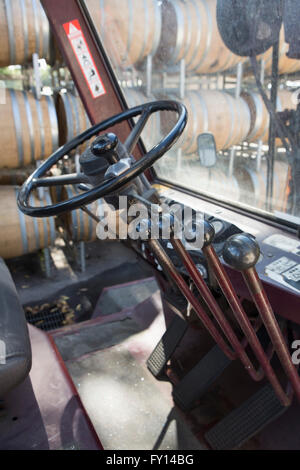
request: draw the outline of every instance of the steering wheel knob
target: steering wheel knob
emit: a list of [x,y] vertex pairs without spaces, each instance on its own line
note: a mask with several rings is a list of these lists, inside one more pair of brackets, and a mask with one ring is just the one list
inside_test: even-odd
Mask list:
[[118,144],[118,137],[113,133],[106,133],[108,134],[101,135],[95,139],[91,146],[91,150],[93,154],[94,155],[98,157],[105,157],[107,153],[113,152],[116,148]]
[[258,244],[252,236],[248,234],[238,234],[234,235],[227,240],[224,246],[223,253],[223,257],[226,263],[230,266],[236,270],[240,271],[244,271],[254,267],[258,261],[260,256],[260,249]]

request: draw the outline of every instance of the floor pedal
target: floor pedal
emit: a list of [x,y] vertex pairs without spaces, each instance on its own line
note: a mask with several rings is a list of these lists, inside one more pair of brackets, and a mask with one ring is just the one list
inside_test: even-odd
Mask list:
[[147,366],[149,370],[157,379],[162,379],[166,377],[164,373],[167,363],[176,349],[184,335],[188,327],[187,322],[181,318],[177,314],[150,356],[147,361]]
[[231,450],[239,447],[260,431],[267,425],[284,413],[288,408],[283,406],[279,401],[271,385],[266,385],[238,408],[233,411],[206,433],[205,438],[213,450]]
[[195,403],[209,388],[214,382],[231,363],[231,361],[222,351],[218,346],[214,346],[210,351],[181,381],[181,382],[174,387],[173,394],[174,402],[182,409],[186,411],[192,408]]

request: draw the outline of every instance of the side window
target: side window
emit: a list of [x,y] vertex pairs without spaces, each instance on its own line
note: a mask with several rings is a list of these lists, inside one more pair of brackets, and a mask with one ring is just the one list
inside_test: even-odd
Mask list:
[[[284,219],[299,216],[296,201],[300,183],[293,178],[293,172],[280,140],[276,139],[275,159],[270,171],[268,160],[270,116],[256,85],[249,58],[234,54],[223,42],[217,20],[217,0],[86,0],[87,6],[129,105],[134,106],[143,102],[161,99],[179,100],[186,105],[189,115],[188,124],[183,135],[176,145],[155,167],[158,177],[181,186],[235,204],[270,212]],[[279,51],[279,67],[277,111],[297,109],[300,80],[300,61],[286,57],[288,46],[282,27],[280,34]],[[150,120],[142,135],[146,148],[150,148],[172,127],[172,114],[161,113]],[[259,77],[269,97],[272,77],[272,47],[257,57]],[[198,137],[204,133],[211,133],[215,137],[217,156],[213,166],[204,163]],[[273,193],[268,190],[269,180],[273,181]]]

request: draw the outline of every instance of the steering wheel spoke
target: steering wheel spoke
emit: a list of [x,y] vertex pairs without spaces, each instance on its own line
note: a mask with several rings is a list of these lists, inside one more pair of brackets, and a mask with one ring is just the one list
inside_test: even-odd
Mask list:
[[63,175],[48,177],[40,178],[36,178],[32,180],[32,184],[33,188],[46,187],[60,186],[65,185],[69,185],[89,183],[89,181],[87,177],[82,173],[75,173],[71,174]]
[[139,139],[146,125],[148,120],[150,117],[151,113],[149,108],[145,108],[145,109],[142,114],[138,121],[133,128],[131,132],[125,142],[125,146],[129,154],[131,154]]

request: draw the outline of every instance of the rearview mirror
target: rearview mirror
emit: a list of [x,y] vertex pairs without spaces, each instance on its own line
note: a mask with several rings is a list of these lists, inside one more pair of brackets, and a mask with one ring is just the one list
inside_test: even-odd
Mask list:
[[209,133],[204,133],[199,135],[197,139],[198,149],[198,153],[200,160],[202,166],[209,168],[215,166],[217,161],[217,156],[216,143],[213,134]]

